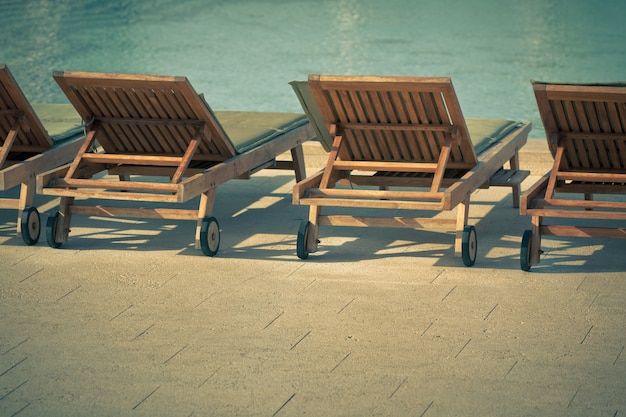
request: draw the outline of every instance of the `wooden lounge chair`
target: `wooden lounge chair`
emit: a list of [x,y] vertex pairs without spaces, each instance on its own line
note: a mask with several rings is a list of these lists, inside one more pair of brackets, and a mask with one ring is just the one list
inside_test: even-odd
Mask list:
[[[214,256],[219,250],[219,224],[212,214],[217,186],[231,179],[244,178],[263,168],[293,169],[298,180],[306,176],[301,143],[314,137],[305,115],[285,113],[241,112],[214,112],[184,77],[73,72],[55,72],[53,76],[87,125],[86,137],[72,163],[37,176],[37,191],[42,194],[62,197],[58,212],[47,220],[46,237],[50,247],[59,247],[68,237],[71,216],[75,214],[122,217],[184,219],[197,220],[195,242],[205,255]],[[75,203],[77,198],[160,203],[182,203],[200,195],[199,209],[192,210],[152,207],[131,207],[127,204],[113,204],[107,207]],[[276,156],[291,150],[292,161],[276,161]]]
[[[521,245],[520,262],[521,269],[527,271],[540,260],[542,236],[626,238],[622,224],[626,218],[626,203],[623,198],[626,193],[626,85],[573,85],[533,82],[534,91],[550,150],[554,158],[553,168],[522,195],[520,212],[524,215],[532,216],[532,229],[524,232]],[[563,224],[544,224],[545,218],[551,218],[550,222]]]
[[[32,206],[35,192],[35,175],[61,165],[70,161],[78,150],[78,141],[83,131],[78,117],[72,109],[71,113],[66,112],[68,105],[46,105],[48,116],[44,121],[51,121],[52,125],[43,123],[27,99],[6,65],[0,63],[0,191],[7,191],[20,185],[19,198],[0,197],[0,208],[9,209],[17,209],[17,233],[29,246],[38,242],[40,230],[40,218],[37,208]],[[47,130],[51,130],[52,137]]]
[[[461,256],[465,265],[470,266],[475,262],[477,244],[475,228],[467,224],[471,194],[478,188],[503,185],[513,189],[515,206],[519,201],[520,183],[530,173],[518,170],[518,150],[525,144],[531,124],[489,119],[464,120],[450,78],[332,76],[310,75],[307,82],[292,82],[293,87],[329,154],[326,169],[294,185],[293,203],[311,206],[308,220],[301,223],[297,240],[297,254],[302,260],[317,250],[320,225],[394,227],[436,229],[456,232],[455,255]],[[321,215],[328,205],[338,207],[446,211],[458,207],[457,220],[429,217],[368,217],[349,214],[335,215]],[[512,169],[504,170],[503,165],[508,162]]]

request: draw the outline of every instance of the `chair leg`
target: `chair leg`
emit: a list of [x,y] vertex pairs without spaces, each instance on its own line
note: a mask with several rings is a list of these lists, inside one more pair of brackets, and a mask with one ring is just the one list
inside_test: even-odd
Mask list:
[[469,196],[466,200],[459,204],[458,208],[457,217],[456,227],[455,246],[455,256],[459,257],[462,256],[462,238],[464,229],[467,224],[468,217],[469,213],[470,200]]
[[[512,186],[512,192],[513,208],[519,208],[521,191],[521,184],[516,184]],[[514,155],[509,161],[511,170],[519,170],[519,155],[516,151]]]
[[213,211],[216,194],[216,188],[212,188],[200,195],[200,201],[199,205],[197,223],[195,235],[195,249],[201,249],[200,236],[202,223],[204,218],[208,216],[212,215]]
[[319,237],[319,220],[321,213],[322,207],[315,205],[310,206],[309,220],[311,224],[311,228],[307,237],[307,243],[306,248],[312,253],[318,251]]
[[25,208],[33,205],[35,190],[35,178],[30,178],[29,180],[21,184],[20,194],[19,198],[17,216],[17,236],[21,236],[22,231],[21,228],[21,222],[22,214]]
[[296,182],[299,182],[306,178],[306,168],[304,158],[304,154],[302,145],[301,144],[291,149],[291,153]]
[[542,216],[532,216],[532,235],[530,245],[530,251],[529,264],[532,265],[538,264],[540,261],[541,247],[541,234]]
[[72,215],[71,211],[71,207],[74,201],[74,197],[62,197],[60,202],[59,209],[59,213],[61,217],[61,222],[56,230],[55,240],[58,242],[63,242],[67,241],[70,230],[71,219]]

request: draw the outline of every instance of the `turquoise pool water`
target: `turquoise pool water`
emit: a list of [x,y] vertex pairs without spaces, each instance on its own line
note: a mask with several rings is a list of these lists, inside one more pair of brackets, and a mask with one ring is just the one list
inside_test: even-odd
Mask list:
[[123,0],[111,2],[98,0],[1,0],[0,5],[0,22],[4,34],[0,42],[0,61],[8,65],[32,102],[64,102],[65,98],[50,77],[53,70],[63,70],[145,73],[187,76],[198,90],[204,92],[213,108],[273,111],[302,111],[287,82],[294,79],[304,79],[310,73],[438,76],[451,76],[465,114],[469,117],[500,117],[532,120],[535,126],[532,137],[543,135],[529,80],[590,81],[626,81],[626,0],[212,0]]

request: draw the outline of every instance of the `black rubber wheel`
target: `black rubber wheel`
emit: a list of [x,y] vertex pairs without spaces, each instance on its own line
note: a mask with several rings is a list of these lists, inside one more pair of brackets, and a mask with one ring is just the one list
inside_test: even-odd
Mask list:
[[34,207],[26,207],[22,214],[21,219],[21,235],[24,242],[28,245],[33,245],[37,243],[39,239],[41,226],[40,222],[40,218],[38,210]]
[[47,220],[46,229],[46,239],[49,246],[53,248],[58,248],[61,246],[62,242],[57,241],[56,238],[57,231],[61,218],[60,214],[57,210],[53,216],[49,216]]
[[474,226],[465,226],[462,236],[462,258],[463,262],[466,266],[470,267],[474,265],[476,259],[477,249],[477,239],[476,232]]
[[309,221],[302,221],[300,224],[297,236],[297,254],[298,258],[304,260],[308,258],[309,252],[309,248],[307,248],[307,242],[309,233],[311,229],[312,225]]
[[523,235],[521,243],[520,256],[520,266],[523,271],[530,271],[531,268],[530,259],[531,248],[532,232],[531,230],[526,230]]
[[214,217],[205,217],[202,222],[200,234],[200,240],[202,252],[207,256],[213,257],[217,254],[219,250],[220,240],[220,231],[219,224]]

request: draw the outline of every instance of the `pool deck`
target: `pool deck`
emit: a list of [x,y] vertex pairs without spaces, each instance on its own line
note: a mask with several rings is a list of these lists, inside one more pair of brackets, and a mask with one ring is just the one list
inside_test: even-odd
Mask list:
[[[522,234],[531,221],[512,208],[508,189],[493,188],[476,192],[469,218],[478,233],[478,260],[470,269],[453,255],[453,235],[403,229],[321,228],[321,250],[302,262],[295,256],[295,236],[300,221],[308,216],[308,207],[291,205],[293,178],[279,171],[257,173],[250,181],[230,181],[218,189],[215,212],[223,233],[218,257],[207,258],[192,246],[195,223],[180,221],[74,218],[71,237],[59,250],[47,247],[44,236],[30,248],[14,235],[14,210],[0,210],[0,416],[231,416],[452,416],[626,416],[626,260],[623,240],[581,239],[544,239],[542,261],[528,273],[519,269],[519,247]],[[522,168],[533,171],[524,184],[525,188],[551,167],[544,140],[531,140],[520,154]],[[304,145],[310,174],[324,164],[326,156],[316,144]],[[50,212],[56,203],[38,195],[37,202]]]

